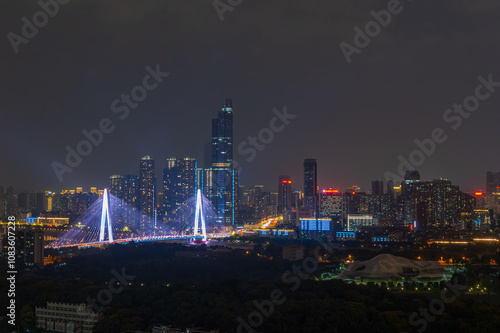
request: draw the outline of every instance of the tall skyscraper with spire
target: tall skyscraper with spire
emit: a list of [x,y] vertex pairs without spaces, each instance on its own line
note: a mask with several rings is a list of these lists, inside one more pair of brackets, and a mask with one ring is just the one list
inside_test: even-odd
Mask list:
[[237,171],[233,167],[233,107],[231,98],[227,100],[218,113],[218,117],[212,120],[211,160],[211,173],[213,191],[207,195],[215,208],[217,215],[218,222],[223,223],[227,226],[234,226],[236,213],[236,198],[238,182],[238,176]]

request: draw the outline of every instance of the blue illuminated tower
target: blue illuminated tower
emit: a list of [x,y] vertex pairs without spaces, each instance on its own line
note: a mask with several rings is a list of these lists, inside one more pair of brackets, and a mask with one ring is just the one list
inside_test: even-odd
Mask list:
[[235,202],[238,175],[237,170],[233,169],[233,108],[231,99],[227,99],[218,114],[218,118],[212,120],[212,139],[211,143],[212,159],[212,166],[210,171],[212,173],[214,192],[208,195],[217,213],[217,222],[222,223],[227,226],[233,226],[235,223],[236,207]]

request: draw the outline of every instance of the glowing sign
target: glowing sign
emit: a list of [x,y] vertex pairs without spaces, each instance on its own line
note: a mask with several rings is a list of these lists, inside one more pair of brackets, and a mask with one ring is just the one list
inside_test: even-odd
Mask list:
[[479,191],[474,193],[476,194],[474,195],[479,196],[483,196],[483,192]]
[[335,189],[336,190],[327,189],[329,190],[323,190],[323,193],[339,193],[339,190]]

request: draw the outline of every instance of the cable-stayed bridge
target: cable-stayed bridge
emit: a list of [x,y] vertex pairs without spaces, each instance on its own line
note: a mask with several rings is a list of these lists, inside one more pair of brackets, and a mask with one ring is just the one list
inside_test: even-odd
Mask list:
[[79,217],[71,229],[58,239],[48,246],[53,248],[72,247],[91,247],[117,243],[158,241],[176,239],[181,239],[205,242],[209,238],[220,238],[229,236],[229,232],[224,231],[224,227],[216,222],[213,210],[207,198],[198,190],[196,195],[185,202],[181,217],[176,221],[155,225],[152,219],[144,215],[120,199],[109,193],[108,189],[105,189],[104,194],[89,207],[86,212]]

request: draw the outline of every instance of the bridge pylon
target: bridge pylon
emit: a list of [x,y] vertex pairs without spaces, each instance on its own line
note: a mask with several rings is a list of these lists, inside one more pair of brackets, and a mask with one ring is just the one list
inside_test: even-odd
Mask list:
[[102,206],[101,219],[99,238],[99,242],[103,242],[104,241],[105,233],[105,227],[107,223],[108,233],[108,241],[109,243],[113,242],[112,223],[112,221],[110,217],[109,204],[109,193],[107,188],[105,188],[103,196]]
[[201,189],[198,189],[197,193],[196,204],[194,227],[193,233],[194,237],[198,236],[199,232],[199,222],[201,219],[201,234],[203,237],[203,241],[207,241],[206,229],[205,218],[203,210]]

